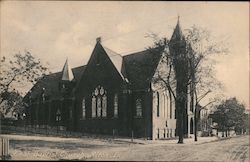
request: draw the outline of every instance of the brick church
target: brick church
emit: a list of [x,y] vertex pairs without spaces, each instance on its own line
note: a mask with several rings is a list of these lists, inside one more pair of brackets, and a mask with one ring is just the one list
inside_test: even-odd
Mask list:
[[[62,70],[62,71],[44,76],[32,88],[27,94],[24,99],[29,103],[28,112],[29,123],[34,126],[44,127],[47,126],[51,128],[60,126],[60,129],[97,134],[112,134],[114,130],[118,136],[130,136],[132,131],[135,137],[145,137],[148,139],[172,138],[177,136],[175,103],[172,95],[166,87],[154,80],[160,73],[165,74],[167,73],[168,64],[164,53],[169,52],[169,49],[165,49],[153,48],[123,56],[103,46],[101,42],[101,38],[97,38],[95,47],[87,64],[79,67],[71,68],[67,59]],[[184,130],[186,137],[193,133],[193,110],[192,97],[190,93],[185,111]],[[178,21],[171,38],[171,43],[183,43],[185,40]],[[180,49],[175,49],[176,53]]]

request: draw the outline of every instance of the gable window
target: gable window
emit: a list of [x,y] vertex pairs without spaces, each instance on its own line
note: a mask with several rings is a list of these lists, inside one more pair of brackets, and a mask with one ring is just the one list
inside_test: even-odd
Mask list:
[[86,111],[85,102],[85,98],[83,98],[82,101],[82,118],[85,118],[86,116]]
[[116,93],[114,96],[114,117],[118,117],[118,96]]
[[140,99],[136,99],[136,115],[137,117],[141,117],[142,115],[142,100]]
[[95,117],[106,117],[107,115],[107,99],[106,92],[103,87],[99,86],[98,86],[94,91],[92,95],[92,115],[93,119]]

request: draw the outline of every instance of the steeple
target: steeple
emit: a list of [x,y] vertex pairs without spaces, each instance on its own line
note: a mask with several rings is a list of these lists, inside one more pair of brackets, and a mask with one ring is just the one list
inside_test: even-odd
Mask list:
[[183,56],[187,55],[186,46],[187,44],[183,33],[182,32],[180,24],[179,15],[178,18],[176,26],[174,30],[173,34],[169,43],[169,48],[170,52],[172,55],[173,56]]
[[184,40],[184,36],[181,29],[180,25],[179,16],[178,17],[177,23],[172,36],[171,39],[171,41],[177,41]]
[[61,77],[62,81],[72,81],[74,78],[74,76],[71,68],[69,64],[68,63],[68,58],[67,58],[62,71],[62,79]]

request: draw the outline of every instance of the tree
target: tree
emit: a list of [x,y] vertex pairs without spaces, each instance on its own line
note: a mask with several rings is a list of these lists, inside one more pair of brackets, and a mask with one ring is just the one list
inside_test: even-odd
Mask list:
[[[187,104],[187,95],[191,95],[192,101],[193,106],[198,109],[198,106],[203,99],[213,90],[218,89],[221,85],[215,78],[213,72],[214,67],[214,63],[210,56],[216,54],[222,54],[228,52],[224,41],[218,41],[211,39],[211,35],[209,31],[205,29],[198,27],[194,25],[190,29],[186,30],[186,36],[182,35],[182,31],[178,28],[180,37],[175,41],[177,42],[170,41],[166,38],[160,38],[155,34],[149,34],[148,36],[154,39],[154,44],[151,48],[159,48],[168,49],[171,51],[165,50],[163,54],[166,58],[168,66],[167,75],[163,75],[159,74],[158,77],[153,81],[158,82],[162,82],[169,91],[173,96],[175,102],[175,106],[177,111],[177,120],[179,120],[178,131],[179,139],[178,143],[183,143],[183,133],[184,131],[183,122],[185,119],[184,110]],[[211,101],[204,106],[208,106],[215,101]],[[178,23],[176,27],[180,28]],[[197,117],[197,113],[195,113],[196,118]]]
[[6,98],[5,102],[2,103],[1,108],[1,112],[3,115],[7,115],[10,112],[17,112],[19,114],[25,110],[21,109],[24,107],[22,100],[22,96],[17,92],[13,91],[9,92],[8,91],[6,92],[2,95],[4,99],[5,98]]
[[16,101],[20,101],[21,93],[24,87],[28,84],[32,84],[34,85],[39,78],[49,72],[49,70],[46,66],[42,65],[41,61],[33,56],[32,56],[30,52],[26,51],[25,50],[23,54],[19,53],[14,55],[13,58],[11,58],[7,59],[7,58],[3,56],[0,61],[1,62],[0,67],[0,105],[4,104],[5,109],[1,111],[3,112],[9,112],[9,111],[12,107],[18,103],[22,104],[21,103]]
[[226,134],[227,137],[228,135],[228,131],[232,129],[234,129],[238,134],[240,131],[240,134],[245,127],[245,122],[247,114],[245,114],[245,108],[243,104],[239,103],[239,102],[235,97],[223,101],[217,106],[215,112],[212,114],[210,114],[211,119],[212,117],[213,122],[217,123],[218,129],[222,131],[224,137],[224,131]]

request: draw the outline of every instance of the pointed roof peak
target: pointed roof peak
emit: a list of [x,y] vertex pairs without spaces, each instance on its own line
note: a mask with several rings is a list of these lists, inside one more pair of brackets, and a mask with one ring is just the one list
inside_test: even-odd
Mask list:
[[99,37],[96,38],[96,43],[102,43],[102,37],[101,36]]
[[72,81],[74,78],[74,76],[71,68],[68,62],[68,58],[67,56],[62,72],[62,80],[65,81]]
[[175,28],[173,34],[171,38],[171,40],[183,40],[184,38],[184,36],[181,29],[180,22],[180,16],[178,15],[176,27]]

